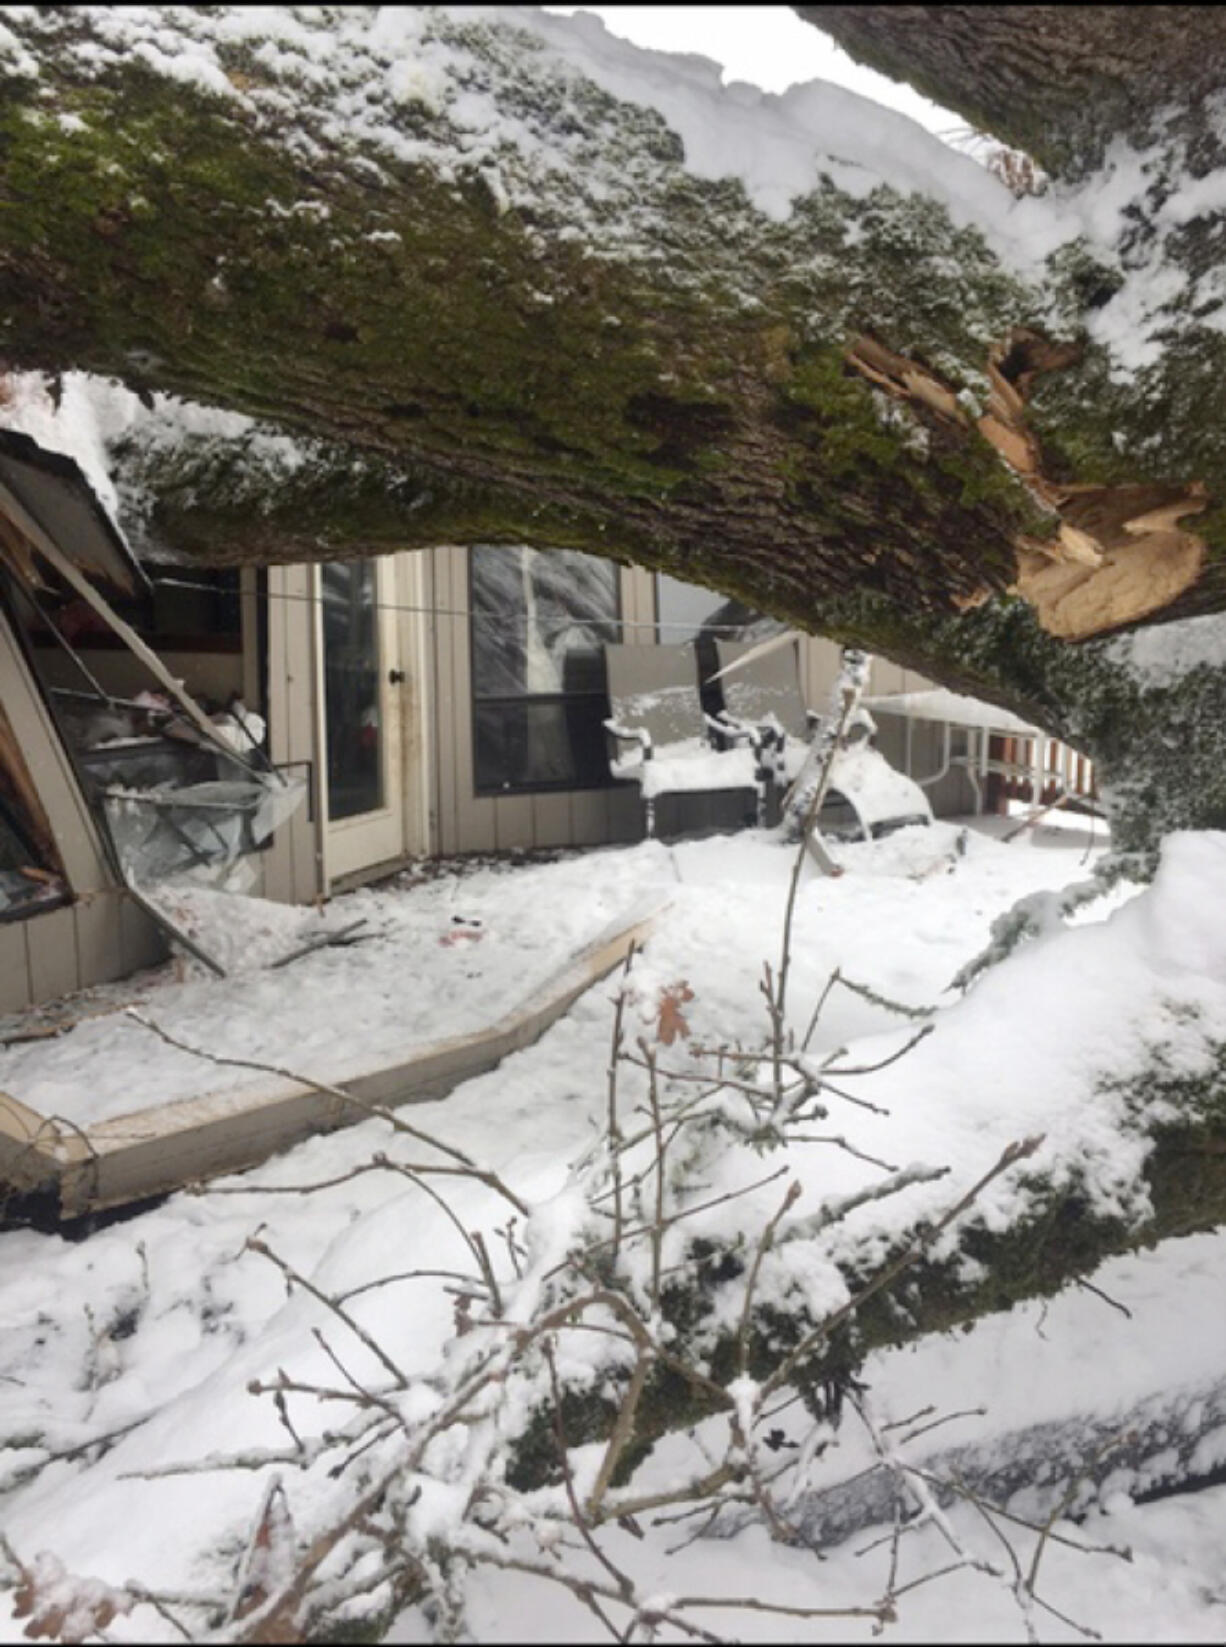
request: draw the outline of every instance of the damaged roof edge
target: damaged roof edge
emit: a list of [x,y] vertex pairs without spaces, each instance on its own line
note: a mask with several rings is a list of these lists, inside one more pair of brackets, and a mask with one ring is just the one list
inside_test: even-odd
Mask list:
[[151,585],[126,539],[73,458],[40,446],[33,438],[16,430],[0,428],[0,480],[46,533],[82,569],[131,596],[147,593]]

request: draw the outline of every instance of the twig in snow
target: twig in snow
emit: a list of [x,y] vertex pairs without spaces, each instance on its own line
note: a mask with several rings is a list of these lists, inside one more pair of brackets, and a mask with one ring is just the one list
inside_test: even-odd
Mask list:
[[987,1416],[988,1408],[980,1406],[961,1410],[939,1416],[928,1423],[910,1431],[900,1439],[900,1446],[909,1444],[921,1436],[958,1419],[971,1416]]
[[1132,1311],[1126,1306],[1112,1297],[1102,1289],[1093,1283],[1082,1277],[1073,1277],[1076,1285],[1100,1298],[1106,1303],[1121,1313],[1128,1319],[1132,1319]]
[[654,1216],[648,1230],[651,1244],[651,1301],[653,1310],[658,1312],[660,1300],[660,1279],[662,1244],[665,1224],[664,1205],[664,1180],[666,1144],[663,1138],[657,1075],[654,1053],[640,1037],[638,1043],[648,1068],[648,1093],[653,1131],[655,1136],[655,1203]]
[[830,1073],[841,1078],[851,1075],[860,1075],[874,1073],[890,1066],[906,1056],[909,1052],[932,1032],[935,1026],[931,1024],[925,1024],[899,1049],[878,1062],[866,1065],[830,1069]]
[[348,947],[360,942],[367,941],[376,934],[370,933],[357,936],[359,929],[367,924],[367,919],[363,917],[333,931],[318,935],[305,944],[270,963],[270,969],[282,968],[303,957],[329,947]]
[[[635,1592],[632,1582],[608,1557],[596,1540],[579,1503],[570,1466],[568,1449],[563,1427],[560,1390],[552,1347],[547,1339],[541,1346],[549,1370],[554,1434],[566,1493],[574,1524],[587,1548],[616,1584],[623,1602],[629,1602]],[[618,1641],[620,1634],[592,1598],[588,1603],[595,1615]]]
[[636,952],[636,942],[632,939],[628,949],[622,973],[622,980],[616,996],[607,1081],[607,1113],[606,1130],[613,1184],[614,1221],[612,1258],[615,1264],[620,1252],[623,1213],[620,1151],[622,1142],[617,1107],[618,1064],[621,1055],[623,1036],[623,1019],[627,990],[626,984]]
[[1025,1581],[1026,1587],[1033,1597],[1041,1560],[1055,1523],[1067,1512],[1092,1469],[1108,1453],[1125,1441],[1134,1439],[1129,1431],[1122,1430],[1109,1436],[1096,1448],[1053,1509],[1042,1526],[1029,1571]]
[[811,1238],[833,1224],[846,1218],[850,1212],[863,1205],[895,1195],[914,1184],[938,1181],[947,1176],[950,1170],[947,1166],[933,1167],[915,1164],[861,1190],[825,1201],[815,1214],[794,1221],[785,1233],[787,1240]]
[[746,1281],[744,1301],[737,1336],[737,1353],[738,1375],[743,1377],[747,1370],[749,1356],[751,1315],[755,1290],[762,1263],[773,1245],[775,1234],[782,1219],[802,1193],[802,1186],[798,1180],[793,1180],[788,1186],[779,1207],[764,1227],[758,1242]]
[[393,1378],[400,1389],[407,1388],[409,1380],[378,1342],[338,1303],[277,1254],[264,1242],[255,1238],[249,1238],[246,1244],[248,1250],[266,1258],[278,1268],[290,1284],[298,1286],[340,1319],[351,1332],[361,1341]]

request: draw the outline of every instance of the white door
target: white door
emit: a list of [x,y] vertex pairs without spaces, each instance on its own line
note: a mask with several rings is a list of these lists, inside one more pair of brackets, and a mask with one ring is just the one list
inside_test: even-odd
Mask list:
[[327,883],[405,854],[405,825],[402,712],[405,675],[401,660],[395,556],[375,560],[327,563],[316,569],[319,656],[322,661],[321,740],[325,758],[323,794],[326,815],[325,866]]

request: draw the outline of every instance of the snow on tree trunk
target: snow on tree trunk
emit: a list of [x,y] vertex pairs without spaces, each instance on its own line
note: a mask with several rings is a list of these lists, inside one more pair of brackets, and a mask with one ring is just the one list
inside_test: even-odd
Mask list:
[[[1165,8],[1160,49],[1140,51],[1117,17],[1091,28],[1081,7],[1043,14],[1044,61],[1065,64],[1043,109],[1054,134],[1040,156],[1065,179],[1025,199],[897,114],[817,82],[778,97],[721,85],[714,65],[642,52],[611,39],[596,20],[405,9],[81,8],[10,10],[1,29],[0,347],[12,366],[120,376],[153,407],[107,430],[125,520],[139,548],[213,564],[317,559],[460,541],[573,547],[638,559],[1017,710],[1092,756],[1109,790],[1119,843],[1149,849],[1164,828],[1226,821],[1225,696],[1215,656],[1157,687],[1112,637],[1138,625],[1204,618],[1223,606],[1226,343],[1222,329],[1217,105],[1201,96],[1218,24],[1210,8]],[[944,7],[821,11],[851,44],[916,77],[1016,141],[1037,12]],[[1096,49],[1116,76],[1088,117],[1083,79]],[[910,13],[921,12],[928,49],[912,51]]]

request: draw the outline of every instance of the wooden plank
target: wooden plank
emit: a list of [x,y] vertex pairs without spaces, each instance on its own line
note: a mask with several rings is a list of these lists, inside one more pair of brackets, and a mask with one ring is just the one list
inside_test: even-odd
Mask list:
[[22,923],[26,929],[31,999],[34,1004],[52,1000],[72,992],[80,986],[76,938],[76,924],[72,908],[66,906],[28,919]]
[[[440,1097],[464,1080],[493,1067],[510,1052],[533,1043],[584,992],[623,960],[631,943],[642,944],[667,906],[668,900],[653,898],[605,929],[522,1002],[489,1028],[428,1046],[405,1047],[404,1053],[344,1078],[342,1093],[323,1093],[281,1076],[111,1119],[75,1133],[59,1128],[55,1167],[62,1216],[69,1217],[157,1194],[208,1177],[252,1166],[308,1136],[365,1119],[370,1104],[393,1106]],[[24,1184],[31,1174],[28,1150],[45,1119],[19,1105],[5,1133],[4,1106],[0,1103],[0,1180],[8,1162]],[[46,1176],[42,1161],[33,1170]]]
[[58,873],[62,867],[50,821],[22,750],[2,703],[0,703],[0,773],[30,845],[29,865]]
[[63,1164],[58,1158],[59,1131],[52,1123],[8,1094],[0,1091],[0,1182],[8,1191],[23,1194],[54,1188],[63,1171]]
[[32,995],[24,921],[9,921],[0,924],[0,1011],[7,1012],[20,1011],[31,1003]]

